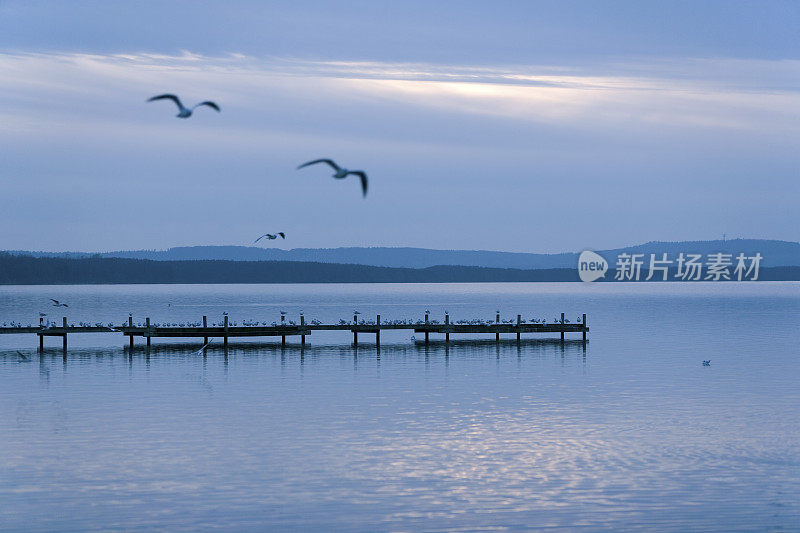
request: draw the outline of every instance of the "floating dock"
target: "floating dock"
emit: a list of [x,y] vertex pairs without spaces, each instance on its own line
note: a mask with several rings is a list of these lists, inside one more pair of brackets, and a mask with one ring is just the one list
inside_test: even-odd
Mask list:
[[61,326],[41,323],[37,326],[0,327],[0,334],[35,334],[39,336],[39,349],[44,350],[44,337],[61,337],[63,350],[67,351],[67,338],[69,334],[118,333],[128,337],[128,343],[133,349],[135,336],[143,338],[149,348],[152,338],[202,338],[206,345],[211,338],[220,338],[226,347],[229,338],[250,337],[281,337],[281,343],[285,346],[287,337],[299,337],[302,346],[306,345],[306,337],[317,331],[349,331],[353,337],[353,346],[358,346],[359,334],[374,335],[376,344],[380,346],[381,331],[391,330],[412,330],[417,334],[424,334],[424,343],[429,343],[431,334],[444,335],[444,342],[449,344],[451,334],[494,334],[496,342],[500,341],[501,335],[515,335],[518,342],[523,334],[560,333],[560,341],[564,342],[566,333],[580,334],[583,342],[587,341],[588,326],[585,313],[580,322],[569,323],[562,312],[560,320],[551,323],[541,322],[524,322],[518,314],[515,321],[502,322],[498,313],[495,322],[451,322],[449,314],[445,314],[444,322],[431,321],[428,313],[421,322],[399,321],[381,322],[381,315],[377,315],[376,320],[368,322],[354,315],[352,322],[341,321],[337,324],[307,323],[301,314],[299,324],[285,322],[283,316],[280,323],[272,325],[255,325],[239,326],[229,325],[228,316],[224,316],[223,324],[208,326],[207,316],[203,316],[201,326],[181,326],[177,327],[154,325],[147,317],[143,325],[134,325],[132,316],[128,318],[127,324],[119,326],[80,326],[68,325],[67,318],[63,317]]

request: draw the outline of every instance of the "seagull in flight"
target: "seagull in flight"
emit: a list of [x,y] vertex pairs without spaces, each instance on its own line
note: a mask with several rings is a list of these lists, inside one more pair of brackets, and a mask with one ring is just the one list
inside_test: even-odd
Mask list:
[[355,175],[360,177],[363,196],[366,197],[368,185],[368,179],[366,173],[361,170],[350,170],[340,167],[331,159],[317,159],[304,163],[297,167],[299,169],[312,165],[320,163],[326,163],[336,172],[331,176],[336,179],[343,179],[350,175]]
[[210,339],[208,343],[207,343],[203,346],[197,351],[196,350],[195,355],[202,355],[204,351],[214,339],[212,339],[214,338]]
[[53,306],[58,307],[70,307],[65,303],[63,303],[59,301],[54,299],[49,299],[53,302]]
[[202,106],[206,106],[210,107],[220,113],[220,107],[215,103],[211,101],[204,101],[195,105],[191,108],[186,108],[177,96],[172,94],[163,94],[149,98],[146,102],[151,102],[153,101],[167,99],[171,100],[178,106],[179,112],[176,117],[185,119],[190,117],[196,108]]
[[29,359],[26,355],[19,351],[15,351],[18,355],[20,361],[29,361]]
[[266,238],[269,240],[274,240],[278,238],[279,235],[282,239],[285,239],[285,233],[283,232],[277,232],[277,234],[270,234],[268,233],[261,236],[254,241],[254,243],[255,243],[259,242],[262,238]]

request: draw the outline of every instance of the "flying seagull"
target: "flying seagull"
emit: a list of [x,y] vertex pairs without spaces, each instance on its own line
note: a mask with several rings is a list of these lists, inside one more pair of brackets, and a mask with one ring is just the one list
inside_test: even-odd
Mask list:
[[202,355],[204,351],[214,339],[213,338],[211,339],[197,351],[196,350],[195,355]]
[[312,165],[320,163],[326,163],[336,171],[331,177],[338,179],[343,179],[350,175],[355,175],[360,177],[363,196],[366,197],[367,191],[367,185],[368,179],[366,173],[360,170],[347,170],[349,169],[339,167],[335,162],[330,159],[317,159],[305,163],[297,167],[299,169]]
[[255,243],[259,242],[262,238],[266,238],[270,240],[274,240],[278,238],[279,235],[282,239],[285,239],[285,233],[283,232],[279,232],[276,234],[265,234],[256,239],[254,242]]
[[68,307],[68,305],[59,301],[54,299],[49,299],[53,302],[53,306],[58,307]]
[[207,106],[212,108],[218,112],[220,112],[219,106],[215,103],[211,101],[204,101],[190,108],[185,107],[177,96],[172,94],[163,94],[149,98],[146,102],[150,102],[158,100],[167,99],[171,100],[178,106],[179,112],[176,116],[179,118],[189,118],[197,107],[203,106]]
[[22,361],[29,361],[29,359],[26,355],[19,351],[16,351],[21,362]]

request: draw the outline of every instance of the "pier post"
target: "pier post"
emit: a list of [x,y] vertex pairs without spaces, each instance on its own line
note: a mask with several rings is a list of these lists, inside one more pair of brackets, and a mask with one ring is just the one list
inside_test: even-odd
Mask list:
[[378,328],[376,332],[376,344],[379,349],[380,346],[380,335],[381,331],[380,328],[381,322],[381,318],[380,314],[378,314],[376,320],[377,328]]
[[41,353],[44,349],[44,344],[43,340],[45,335],[39,334],[39,350]]
[[519,313],[517,316],[517,328],[516,339],[518,343],[519,343],[521,339],[521,335],[519,330],[521,323],[521,316]]
[[[426,328],[425,335],[425,344],[427,345],[429,342],[429,333]],[[425,316],[425,324],[428,325],[429,321],[429,315],[426,311]]]
[[449,314],[445,314],[445,329],[446,327],[445,340],[446,344],[450,343],[449,342],[450,337],[449,328],[450,323],[449,320]]
[[[496,315],[496,324],[499,324],[500,322],[500,315],[498,312]],[[496,334],[496,342],[499,342],[500,338],[500,336],[499,332],[497,333]]]
[[357,329],[358,323],[358,315],[354,315],[354,320],[353,339],[353,344],[356,348],[358,344],[358,337],[356,327]]
[[[207,327],[207,317],[208,316],[204,315],[202,320],[203,328],[206,329]],[[204,337],[204,345],[207,345],[209,341],[208,340],[208,336]]]
[[[305,334],[301,334],[301,346],[303,346],[304,347],[306,342],[306,338]],[[300,322],[301,328],[304,328],[305,323],[303,315],[300,315]]]
[[63,327],[65,331],[63,335],[62,340],[63,351],[66,352],[67,350],[67,335],[66,331],[67,325],[67,317],[63,317],[63,322],[62,320]]
[[561,312],[561,318],[560,322],[562,326],[560,336],[561,343],[563,343],[565,339],[565,334],[563,328],[565,321],[565,313]]
[[583,329],[582,334],[582,338],[584,345],[586,342],[586,336],[587,338],[586,331],[586,315],[585,312],[582,316]]
[[224,347],[227,347],[228,343],[228,316],[224,314]]
[[146,327],[147,331],[146,338],[146,346],[149,348],[151,346],[150,327],[150,318],[146,316]]
[[[130,333],[129,336],[129,342],[131,351],[134,347],[134,338],[132,333]],[[133,316],[129,315],[128,323],[129,327],[133,327],[132,317]]]

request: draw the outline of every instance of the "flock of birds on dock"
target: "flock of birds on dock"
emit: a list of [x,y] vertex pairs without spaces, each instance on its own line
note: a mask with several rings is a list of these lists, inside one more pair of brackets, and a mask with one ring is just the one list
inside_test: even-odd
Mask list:
[[[297,170],[310,166],[320,164],[326,164],[335,172],[331,175],[335,179],[344,179],[351,175],[359,177],[363,197],[366,197],[368,188],[368,177],[365,171],[361,170],[351,170],[340,166],[330,158],[319,158],[300,164],[297,168]],[[177,118],[188,119],[198,107],[206,106],[218,112],[222,112],[220,108],[215,102],[208,100],[199,103],[190,108],[185,107],[178,96],[174,94],[167,93],[154,96],[148,99],[147,102],[152,102],[162,100],[169,100],[175,103],[178,108]],[[254,241],[255,244],[264,238],[270,240],[275,240],[279,236],[285,240],[285,232],[266,233]]]
[[[485,320],[478,318],[452,321],[451,324],[470,325],[513,325],[517,323],[516,319],[504,319],[498,322],[496,318]],[[280,322],[276,321],[242,320],[241,325],[247,327],[270,326],[275,327],[282,325],[298,326],[297,322],[293,320],[286,320],[286,313],[282,312]],[[95,322],[91,323],[82,321],[77,323],[70,323],[67,327],[104,328],[113,331],[126,327],[128,323],[119,324]],[[151,327],[184,327],[197,328],[203,326],[202,321],[183,321],[179,322],[152,322]],[[382,325],[403,325],[412,326],[426,324],[425,320],[417,319],[399,319],[395,320],[381,320]],[[561,319],[557,317],[550,322],[543,318],[520,319],[520,324],[561,324]],[[377,320],[363,319],[351,321],[340,319],[337,325],[347,325],[351,324],[364,325],[377,325]],[[34,327],[30,322],[26,325],[19,322],[2,322],[2,328],[30,328]],[[45,328],[60,328],[62,324],[48,321],[41,325]],[[221,327],[225,325],[224,320],[207,324],[212,327]],[[324,323],[316,319],[311,319],[307,324],[314,325],[321,325]],[[427,323],[436,325],[445,323],[431,318]],[[239,321],[229,321],[227,325],[235,327],[239,326]],[[145,327],[143,322],[135,322],[134,327]],[[574,323],[581,323],[582,317],[577,317]],[[354,316],[356,317],[362,313],[355,311]],[[570,323],[570,319],[564,319],[564,323]],[[47,315],[43,313],[39,314],[43,317]]]

